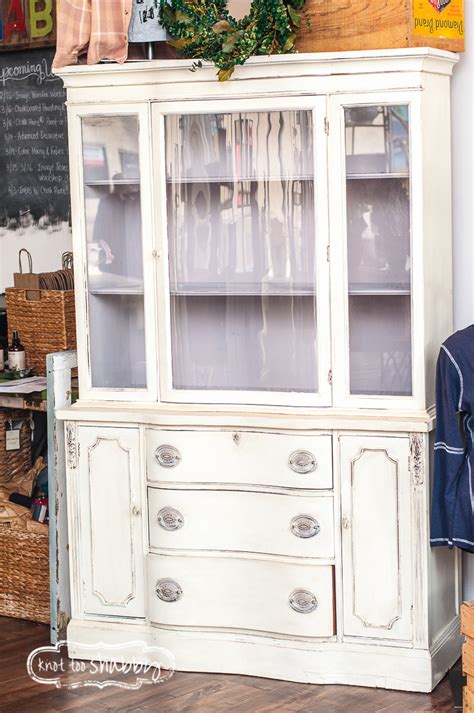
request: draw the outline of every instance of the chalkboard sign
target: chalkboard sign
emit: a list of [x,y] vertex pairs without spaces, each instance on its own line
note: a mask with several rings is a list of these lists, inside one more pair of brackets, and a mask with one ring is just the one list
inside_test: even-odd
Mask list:
[[51,66],[54,50],[38,49],[20,53],[0,53],[0,232],[15,231],[20,228],[59,229],[69,221],[69,183],[65,93],[61,80],[52,74]]

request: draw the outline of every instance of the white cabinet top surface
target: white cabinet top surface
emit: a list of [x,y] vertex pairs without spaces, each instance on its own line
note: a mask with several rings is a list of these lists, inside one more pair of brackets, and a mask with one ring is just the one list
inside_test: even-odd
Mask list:
[[227,87],[245,79],[253,79],[261,77],[322,76],[347,74],[403,72],[427,72],[450,75],[459,58],[457,54],[431,48],[405,48],[399,49],[343,52],[331,53],[301,53],[255,57],[250,58],[244,66],[237,68],[233,79],[223,83],[217,82],[215,66],[205,62],[202,68],[192,73],[187,72],[193,67],[193,61],[176,59],[170,60],[133,61],[120,65],[113,63],[104,63],[92,66],[86,65],[69,66],[55,71],[63,80],[67,88],[102,86],[110,85],[110,76],[114,74],[114,83],[140,85],[180,81],[192,83],[214,80],[216,85],[222,88]]

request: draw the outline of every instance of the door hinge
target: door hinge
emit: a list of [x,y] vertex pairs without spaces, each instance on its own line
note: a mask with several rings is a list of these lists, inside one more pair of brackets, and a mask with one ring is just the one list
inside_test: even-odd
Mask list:
[[328,373],[328,381],[329,385],[332,385],[333,381],[333,373],[331,368]]
[[324,128],[326,135],[329,135],[329,120],[327,116],[324,119]]
[[328,244],[327,249],[327,262],[330,262],[330,247]]

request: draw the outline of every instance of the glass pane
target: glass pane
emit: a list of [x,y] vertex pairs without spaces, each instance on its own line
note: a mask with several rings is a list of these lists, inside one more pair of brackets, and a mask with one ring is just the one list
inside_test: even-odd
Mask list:
[[347,206],[347,241],[351,394],[411,395],[411,265],[409,143],[409,122],[408,105],[349,107],[345,109],[346,134]]
[[346,169],[348,174],[408,174],[409,168],[409,120],[408,105],[398,105],[396,106],[359,106],[346,108],[345,113],[346,137]]
[[114,388],[144,388],[146,383],[144,315],[139,159],[138,144],[138,116],[94,116],[82,119],[83,154],[87,247],[88,290],[92,386]]
[[351,393],[362,395],[410,395],[412,390],[411,371],[411,347],[410,314],[411,308],[409,296],[391,296],[385,295],[380,297],[366,296],[351,297],[349,301],[350,347],[351,354],[350,371]]
[[312,125],[312,114],[308,111],[255,112],[182,116],[167,116],[165,122],[173,368],[173,386],[178,389],[225,389],[240,390],[317,391],[315,245]]

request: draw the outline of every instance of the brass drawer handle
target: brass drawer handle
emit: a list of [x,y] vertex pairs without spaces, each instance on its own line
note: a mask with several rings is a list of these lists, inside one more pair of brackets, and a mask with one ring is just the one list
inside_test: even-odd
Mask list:
[[162,445],[156,449],[155,454],[155,458],[159,465],[165,468],[173,468],[179,465],[181,461],[181,455],[178,449],[173,446],[169,445]]
[[155,592],[159,599],[165,602],[169,603],[178,601],[183,596],[183,591],[179,584],[175,581],[171,579],[165,578],[157,581]]
[[184,518],[182,514],[177,509],[170,507],[163,507],[159,512],[157,518],[159,525],[165,530],[170,531],[174,531],[178,530],[183,527],[184,523]]
[[296,589],[290,594],[289,601],[290,606],[295,612],[304,614],[313,612],[319,606],[315,595],[310,591],[303,589]]
[[295,472],[299,474],[308,474],[314,472],[318,467],[315,455],[309,451],[303,450],[299,450],[293,452],[290,456],[288,462],[289,467]]
[[292,519],[290,528],[293,534],[297,537],[304,539],[308,539],[314,537],[319,534],[321,528],[317,520],[312,515],[298,515]]

